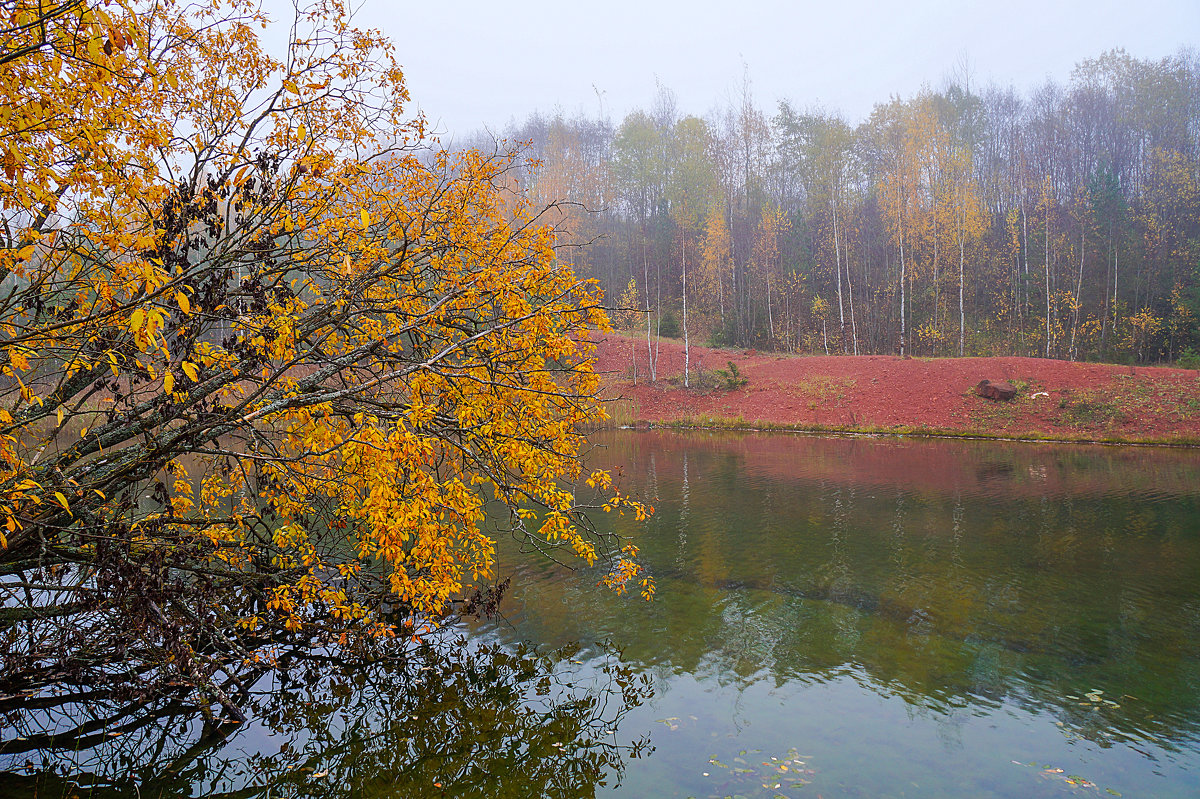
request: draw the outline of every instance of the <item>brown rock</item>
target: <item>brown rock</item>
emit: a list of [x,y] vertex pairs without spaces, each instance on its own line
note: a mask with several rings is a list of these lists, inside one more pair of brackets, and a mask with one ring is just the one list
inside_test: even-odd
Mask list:
[[985,399],[1003,401],[1008,401],[1013,399],[1016,394],[1016,388],[1007,382],[995,382],[985,379],[980,382],[976,389],[977,394]]

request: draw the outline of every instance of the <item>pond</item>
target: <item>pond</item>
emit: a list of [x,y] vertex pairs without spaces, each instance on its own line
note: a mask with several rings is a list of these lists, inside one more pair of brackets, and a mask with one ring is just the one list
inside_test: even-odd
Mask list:
[[301,669],[255,690],[254,723],[219,734],[165,711],[149,722],[121,717],[119,705],[52,749],[38,731],[80,722],[74,709],[6,730],[0,751],[0,795],[477,796],[879,797],[1200,796],[1200,460],[1194,451],[947,440],[616,431],[594,436],[593,466],[622,466],[621,487],[656,506],[647,524],[603,516],[596,521],[636,534],[659,593],[651,603],[596,587],[600,572],[532,562],[501,539],[499,578],[513,577],[496,617],[459,628],[463,638],[418,652],[401,664],[378,665],[322,679]]
[[622,720],[622,734],[649,732],[654,753],[629,765],[617,794],[632,796],[1070,796],[1200,796],[1200,460],[1194,451],[950,440],[914,440],[624,431],[597,437],[596,463],[624,464],[623,488],[645,496],[657,510],[641,539],[644,558],[658,581],[658,598],[651,604],[594,591],[592,575],[520,568],[495,633],[547,643],[606,640],[622,648],[625,660],[653,678],[654,697]]

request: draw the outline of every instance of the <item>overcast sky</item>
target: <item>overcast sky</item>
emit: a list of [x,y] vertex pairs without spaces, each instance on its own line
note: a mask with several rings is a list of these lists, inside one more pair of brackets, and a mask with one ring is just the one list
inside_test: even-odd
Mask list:
[[405,0],[354,0],[359,25],[382,28],[395,42],[414,102],[442,134],[469,133],[486,125],[497,131],[534,111],[597,114],[601,109],[617,123],[633,107],[650,107],[658,81],[676,93],[680,112],[705,114],[739,92],[745,66],[757,104],[770,112],[785,97],[800,107],[819,104],[856,122],[891,95],[910,96],[926,84],[936,89],[965,57],[977,86],[993,80],[1023,91],[1051,77],[1066,82],[1075,63],[1119,46],[1135,57],[1157,59],[1200,42],[1200,0],[910,0],[906,2],[741,0],[737,2],[657,2],[650,0],[479,2],[409,2]]

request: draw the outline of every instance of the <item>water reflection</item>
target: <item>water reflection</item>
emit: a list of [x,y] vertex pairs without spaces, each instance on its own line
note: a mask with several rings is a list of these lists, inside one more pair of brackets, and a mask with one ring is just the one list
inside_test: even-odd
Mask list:
[[84,701],[87,697],[44,697],[37,709],[7,707],[4,739],[0,744],[0,796],[177,796],[236,797],[593,796],[598,786],[619,783],[627,759],[643,754],[645,744],[614,733],[623,716],[650,696],[649,679],[633,674],[612,649],[571,647],[540,654],[526,648],[445,638],[398,659],[346,668],[319,657],[309,657],[249,691],[248,713],[254,721],[246,729],[202,721],[189,709],[172,704],[134,708],[117,701]]
[[[973,749],[965,760],[981,773],[1033,757],[1072,759],[1112,781],[1152,779],[1161,795],[1193,795],[1200,737],[1200,462],[1192,451],[1000,444],[996,442],[869,440],[629,431],[604,437],[595,462],[624,466],[624,490],[643,493],[658,509],[641,549],[660,586],[653,605],[577,590],[595,577],[547,572],[514,594],[506,609],[517,636],[543,641],[610,637],[660,682],[659,708],[681,707],[667,696],[693,683],[708,702],[732,703],[730,735],[745,743],[747,723],[785,729],[800,712],[827,730],[844,726],[858,702],[900,702],[906,716],[878,746],[907,755],[901,773],[921,774],[928,794],[938,758],[993,728],[995,752]],[[856,765],[823,790],[823,795],[852,795],[875,774],[883,786],[882,766]],[[637,769],[649,774],[663,758],[689,757],[678,733],[656,735],[657,756]],[[838,758],[883,763],[887,758],[851,734]],[[1032,795],[995,775],[994,784],[969,783],[980,795]],[[935,731],[928,750],[915,749],[913,729],[926,724]],[[887,713],[875,706],[858,723],[886,728]],[[812,702],[820,684],[835,688],[830,705]],[[801,751],[829,742],[823,733],[798,745]],[[943,782],[938,790],[958,796],[964,788]]]
[[[501,620],[476,625],[465,643],[322,679],[298,669],[289,683],[259,686],[253,696],[260,723],[238,730],[209,728],[171,707],[135,726],[117,702],[92,725],[71,707],[59,715],[8,716],[0,754],[0,795],[39,795],[165,795],[530,796],[893,796],[950,797],[1125,796],[1195,797],[1200,789],[1200,461],[1192,451],[965,442],[620,432],[599,437],[594,466],[623,466],[622,489],[649,499],[658,511],[638,537],[659,584],[656,602],[611,595],[596,587],[599,574],[516,559],[500,541],[500,577],[515,575]],[[58,731],[53,750],[37,737],[34,720]],[[620,657],[602,646],[555,648],[605,639],[621,647]],[[625,747],[647,735],[654,752]],[[527,639],[553,655],[519,649]]]

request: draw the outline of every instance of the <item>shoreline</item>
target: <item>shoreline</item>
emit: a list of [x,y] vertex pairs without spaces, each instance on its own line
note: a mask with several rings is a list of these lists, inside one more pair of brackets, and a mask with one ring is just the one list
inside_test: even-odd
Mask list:
[[[656,382],[646,382],[646,339],[619,333],[594,334],[595,360],[610,418],[594,429],[641,428],[784,432],[809,435],[944,438],[1117,446],[1200,448],[1200,371],[1182,368],[1085,363],[1013,356],[950,358],[924,358],[877,355],[801,355],[691,346],[691,386],[683,388],[683,342],[661,339]],[[1010,401],[983,399],[975,390],[982,379],[1007,381],[1019,390]]]
[[1200,438],[1153,439],[1066,437],[1059,437],[1033,432],[1022,434],[994,434],[979,430],[951,430],[927,428],[858,428],[798,426],[746,421],[737,419],[680,419],[668,421],[656,421],[639,419],[630,423],[594,425],[591,430],[654,430],[771,433],[824,437],[865,438],[938,439],[971,440],[1040,444],[1068,444],[1119,447],[1152,447],[1186,449],[1200,448]]

